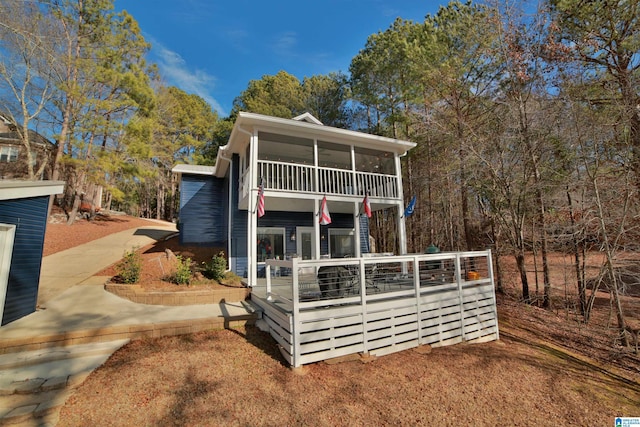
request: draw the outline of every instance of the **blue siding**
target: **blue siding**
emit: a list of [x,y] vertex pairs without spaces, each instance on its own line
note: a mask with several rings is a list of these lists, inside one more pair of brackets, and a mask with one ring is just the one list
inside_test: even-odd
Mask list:
[[[288,212],[268,211],[263,217],[258,219],[258,227],[285,227],[285,236],[290,236],[298,226],[307,227],[314,227],[314,221],[318,220],[317,216],[309,212]],[[320,241],[320,248],[321,254],[326,254],[329,252],[328,247],[328,230],[333,228],[348,229],[354,229],[353,215],[349,214],[331,213],[332,223],[327,226],[321,226],[321,236],[324,235],[325,239]],[[369,253],[368,236],[368,217],[360,216],[361,236],[361,249],[362,253]],[[286,238],[286,253],[296,253],[296,242]]]
[[3,223],[16,225],[15,237],[8,281],[8,285],[2,322],[3,325],[30,314],[36,310],[39,281],[49,198],[48,196],[0,201],[0,222]]
[[296,241],[291,241],[289,238],[292,232],[295,232],[296,226],[307,227],[312,227],[314,215],[308,212],[289,212],[267,211],[264,216],[258,219],[258,227],[285,227],[285,252],[291,254],[296,253]]
[[231,164],[231,184],[232,182],[230,205],[231,212],[230,219],[231,240],[229,243],[230,268],[233,272],[242,277],[248,277],[248,267],[247,234],[248,211],[242,211],[238,209],[239,187],[239,156],[234,153]]
[[180,213],[180,244],[198,244],[206,246],[226,246],[227,235],[226,180],[214,177],[194,175],[183,175],[181,180]]
[[[239,156],[234,153],[228,177],[224,180],[212,177],[183,174],[181,185],[180,228],[180,244],[194,243],[228,247],[229,266],[232,271],[242,277],[248,277],[248,259],[247,236],[248,210],[238,210],[239,187]],[[265,216],[258,219],[258,227],[285,227],[285,236],[289,236],[298,227],[312,227],[318,219],[312,212],[289,212],[267,211]],[[326,227],[321,227],[321,232],[326,238],[320,241],[321,254],[328,254],[328,228],[354,228],[353,215],[334,213],[332,217],[332,224]],[[368,219],[364,216],[360,216],[362,253],[369,253],[368,236]],[[296,242],[286,238],[286,253],[296,253]],[[231,231],[230,240],[227,245],[227,230]],[[231,181],[231,190],[228,189]]]
[[361,236],[360,234],[361,253],[370,253],[369,240],[369,218],[363,214],[359,216],[360,224],[360,228]]

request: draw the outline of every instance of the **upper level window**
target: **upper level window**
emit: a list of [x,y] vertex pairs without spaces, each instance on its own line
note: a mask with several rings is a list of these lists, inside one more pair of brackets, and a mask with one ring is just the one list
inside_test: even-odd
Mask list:
[[258,137],[258,159],[263,160],[290,163],[313,165],[314,160],[313,155],[313,140],[304,138],[275,134],[264,132],[259,132]]
[[8,146],[2,146],[4,147],[0,147],[0,162],[12,162],[17,161],[19,153],[19,149],[18,147]]
[[318,166],[348,170],[351,170],[351,147],[348,145],[343,145],[322,141],[318,141]]
[[394,157],[393,153],[357,147],[355,149],[355,154],[356,170],[364,172],[378,173],[381,174],[395,175],[394,161]]

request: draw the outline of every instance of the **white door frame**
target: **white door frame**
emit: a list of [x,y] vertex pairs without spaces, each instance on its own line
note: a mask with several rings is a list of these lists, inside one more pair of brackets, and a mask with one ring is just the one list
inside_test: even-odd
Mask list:
[[302,233],[309,233],[311,236],[311,249],[312,253],[311,255],[311,259],[318,259],[316,251],[316,240],[315,227],[305,227],[297,226],[296,229],[296,253],[300,259],[302,256]]
[[8,287],[8,280],[10,267],[11,263],[16,226],[12,224],[0,224],[0,326],[2,323],[3,315]]

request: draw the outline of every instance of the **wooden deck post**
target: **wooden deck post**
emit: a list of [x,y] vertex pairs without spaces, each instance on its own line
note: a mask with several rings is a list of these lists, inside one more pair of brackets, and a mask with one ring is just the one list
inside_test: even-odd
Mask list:
[[299,289],[299,267],[298,265],[299,261],[298,257],[293,257],[292,260],[292,314],[290,318],[290,322],[293,352],[293,365],[296,369],[301,366],[300,331],[300,312]]
[[421,345],[423,344],[423,339],[421,321],[421,312],[420,301],[421,297],[420,284],[420,276],[418,256],[413,256],[413,267],[414,285],[415,293],[417,330],[418,334],[418,344]]
[[464,305],[462,289],[462,283],[463,279],[462,278],[461,265],[460,254],[457,252],[455,260],[456,278],[458,291],[458,295],[460,307],[461,339],[463,341],[465,341],[464,325]]
[[[494,318],[498,320],[497,303],[495,292],[495,286],[493,269],[492,254],[491,249],[487,249],[487,260],[490,282],[494,287],[492,295],[493,308]],[[500,339],[499,338],[499,328],[496,327],[496,340]]]
[[366,280],[365,273],[366,275],[364,260],[363,258],[359,258],[359,275],[360,281],[359,285],[360,287],[361,311],[362,321],[363,343],[363,353],[368,355],[369,351],[368,340],[368,336],[367,329],[368,329],[366,317],[367,317],[366,294]]

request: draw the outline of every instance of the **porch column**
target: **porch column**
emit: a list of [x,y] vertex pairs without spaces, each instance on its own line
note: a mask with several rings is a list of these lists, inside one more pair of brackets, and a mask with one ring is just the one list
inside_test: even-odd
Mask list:
[[361,231],[359,213],[360,215],[359,208],[359,204],[357,201],[354,205],[354,210],[353,215],[354,219],[355,239],[355,257],[361,257],[361,237],[360,235]]
[[319,209],[319,202],[316,196],[314,199],[314,205],[313,220],[315,240],[314,244],[315,248],[316,259],[321,259],[320,245],[321,239],[320,230],[321,232],[318,215]]
[[400,201],[397,207],[398,211],[397,220],[397,231],[399,242],[398,241],[399,247],[398,248],[400,255],[404,255],[407,253],[406,230],[405,226],[404,209],[404,197],[402,181],[402,177],[400,157],[401,156],[395,155],[395,166],[396,172],[398,193],[398,197]]
[[258,181],[257,160],[258,156],[257,149],[257,130],[251,134],[250,141],[250,156],[249,169],[250,197],[248,205],[247,244],[247,256],[248,282],[250,286],[254,286],[257,282],[257,246],[256,242],[257,234],[257,209]]
[[407,252],[406,236],[405,219],[403,216],[404,212],[404,208],[402,204],[397,205],[398,212],[397,219],[398,242],[400,255],[405,255]]

